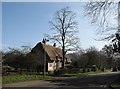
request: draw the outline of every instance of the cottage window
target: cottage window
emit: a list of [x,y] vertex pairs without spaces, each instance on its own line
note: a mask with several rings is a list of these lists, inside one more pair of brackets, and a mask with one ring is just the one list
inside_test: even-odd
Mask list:
[[58,62],[58,56],[56,56],[56,62]]
[[56,59],[58,59],[58,56],[56,56]]
[[52,67],[52,63],[51,64],[50,62],[49,67]]

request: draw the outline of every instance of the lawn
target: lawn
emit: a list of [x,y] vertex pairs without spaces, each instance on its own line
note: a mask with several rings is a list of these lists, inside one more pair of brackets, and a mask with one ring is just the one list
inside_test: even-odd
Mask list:
[[99,70],[98,70],[94,72],[89,72],[83,73],[81,74],[88,75],[94,75],[102,73],[108,73],[112,71],[110,70],[106,70],[103,72]]
[[12,76],[14,75],[7,76],[3,76],[2,78],[2,82],[3,84],[12,83],[26,81],[35,80],[48,79],[52,77],[50,76],[45,76],[45,77],[42,75],[28,75],[22,74],[24,75],[16,75]]
[[117,80],[112,83],[112,87],[115,89],[120,89],[120,80]]
[[46,74],[45,78],[43,75],[39,74],[40,75],[35,75],[34,73],[30,75],[26,74],[28,75],[24,74],[19,75],[21,74],[14,75],[4,76],[2,78],[2,82],[3,84],[12,83],[26,81],[36,80],[40,80],[43,79],[41,80],[46,79],[50,79],[56,77],[75,77],[89,75],[97,75],[95,74],[110,72],[110,70],[105,70],[105,72],[98,71],[94,72],[78,73],[75,73],[71,74],[67,73],[59,75],[47,74]]
[[2,77],[0,75],[0,84],[2,84]]
[[92,72],[79,73],[67,73],[55,76],[58,77],[74,77],[75,75],[75,77],[79,76],[90,75],[94,75],[102,73],[108,73],[112,71],[110,70],[106,70],[103,72],[99,70],[98,70],[94,72],[90,71]]

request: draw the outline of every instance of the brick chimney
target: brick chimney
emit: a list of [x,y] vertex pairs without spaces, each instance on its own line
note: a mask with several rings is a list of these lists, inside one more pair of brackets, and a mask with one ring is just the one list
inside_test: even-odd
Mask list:
[[47,44],[45,43],[50,40],[44,39],[43,39],[42,43]]
[[56,43],[54,43],[53,46],[56,47]]
[[46,44],[46,42],[44,38],[42,42],[44,44]]

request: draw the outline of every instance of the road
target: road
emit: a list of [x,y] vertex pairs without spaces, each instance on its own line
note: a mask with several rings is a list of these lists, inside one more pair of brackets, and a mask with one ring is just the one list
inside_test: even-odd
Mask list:
[[26,88],[31,89],[113,89],[108,86],[107,85],[111,84],[114,80],[118,79],[118,73],[108,73],[106,74],[90,75],[90,76],[74,77],[57,77],[53,79],[47,80],[39,80],[35,81],[23,82],[18,83],[8,84],[3,85],[3,89],[20,89],[18,88],[22,89],[20,88],[28,89]]

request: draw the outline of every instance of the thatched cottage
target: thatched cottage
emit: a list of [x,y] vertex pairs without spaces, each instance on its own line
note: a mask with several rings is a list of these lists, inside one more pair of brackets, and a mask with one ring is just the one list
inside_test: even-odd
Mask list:
[[[44,67],[44,63],[46,63],[45,66],[46,64],[45,68],[46,66],[46,71],[49,71],[47,72],[52,71],[53,71],[58,69],[62,67],[62,51],[59,47],[58,49],[54,43],[53,47],[52,45],[49,45],[45,43],[39,42],[31,51],[28,55],[30,55],[34,58],[33,59],[38,61],[39,67],[39,71],[43,71]],[[69,66],[69,65],[71,62],[70,57],[69,59],[68,55],[65,55],[65,66]]]

